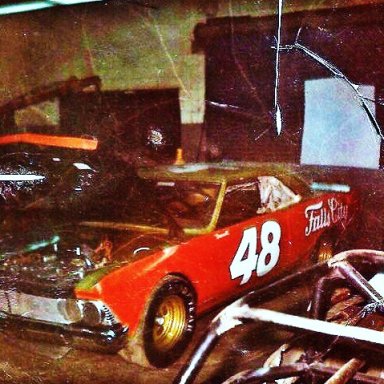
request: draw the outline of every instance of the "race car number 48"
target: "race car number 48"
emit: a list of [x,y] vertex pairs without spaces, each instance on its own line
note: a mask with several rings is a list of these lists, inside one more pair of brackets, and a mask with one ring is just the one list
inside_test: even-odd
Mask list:
[[253,271],[255,271],[257,276],[263,276],[272,270],[276,265],[279,259],[280,251],[281,227],[276,221],[266,221],[261,228],[261,251],[259,255],[256,253],[258,241],[258,232],[256,227],[252,227],[244,230],[240,244],[230,266],[230,274],[232,280],[237,278],[242,277],[240,284],[242,285],[248,282],[251,277]]

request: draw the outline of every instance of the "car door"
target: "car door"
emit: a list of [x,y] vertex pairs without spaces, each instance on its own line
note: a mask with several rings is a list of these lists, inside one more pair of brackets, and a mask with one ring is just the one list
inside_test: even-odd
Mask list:
[[282,211],[271,211],[263,210],[259,185],[260,181],[257,178],[236,183],[232,183],[227,185],[219,219],[217,223],[216,230],[204,239],[204,266],[209,271],[204,279],[204,270],[200,274],[200,281],[204,280],[204,303],[217,303],[258,286],[265,284],[278,276],[280,270],[286,267],[289,259],[290,237],[286,214]]

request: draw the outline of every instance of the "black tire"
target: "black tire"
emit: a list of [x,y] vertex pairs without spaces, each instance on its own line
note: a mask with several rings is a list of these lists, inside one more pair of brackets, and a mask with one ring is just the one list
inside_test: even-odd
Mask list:
[[145,316],[142,335],[143,347],[146,358],[151,365],[161,368],[169,365],[176,361],[184,351],[189,343],[193,334],[195,327],[196,305],[196,296],[194,291],[189,282],[182,278],[177,276],[168,276],[163,279],[158,288],[155,292],[149,305]]

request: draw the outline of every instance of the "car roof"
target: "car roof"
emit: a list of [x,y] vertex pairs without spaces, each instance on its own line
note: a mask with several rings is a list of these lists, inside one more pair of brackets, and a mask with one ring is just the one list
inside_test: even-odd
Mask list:
[[154,180],[185,181],[195,181],[219,183],[227,182],[227,183],[249,179],[261,176],[274,176],[286,179],[294,176],[297,166],[289,164],[271,163],[230,162],[224,162],[220,163],[193,163],[181,165],[176,165],[158,166],[147,168],[140,168],[137,173],[141,178]]

